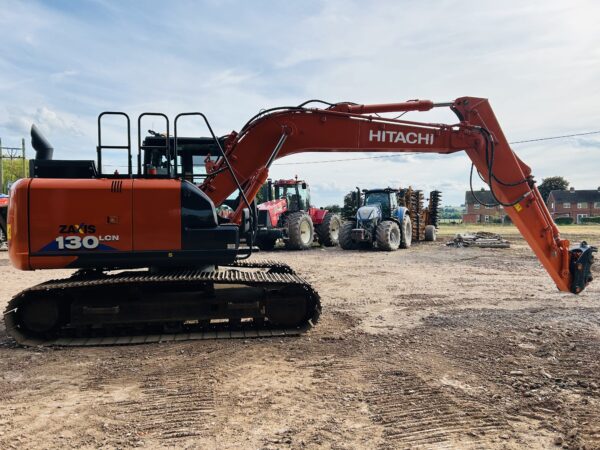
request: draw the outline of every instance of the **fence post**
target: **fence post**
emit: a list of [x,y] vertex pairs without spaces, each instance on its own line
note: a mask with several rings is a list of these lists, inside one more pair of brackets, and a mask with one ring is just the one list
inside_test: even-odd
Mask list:
[[25,178],[27,177],[26,168],[26,160],[25,155],[26,157],[25,150],[25,140],[26,139],[22,138],[22,157],[23,159],[22,170],[23,168],[22,173],[23,178]]

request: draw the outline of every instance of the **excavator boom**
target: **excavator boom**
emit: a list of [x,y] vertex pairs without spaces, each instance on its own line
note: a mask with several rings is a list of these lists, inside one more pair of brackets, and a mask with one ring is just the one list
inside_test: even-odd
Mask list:
[[[536,186],[529,167],[519,159],[510,147],[488,101],[482,98],[464,97],[448,103],[435,103],[424,99],[401,103],[366,105],[344,103],[332,105],[325,109],[299,107],[274,110],[253,119],[237,134],[233,133],[226,144],[225,152],[249,200],[253,199],[267,177],[269,166],[278,158],[301,152],[396,152],[451,153],[464,150],[473,162],[474,167],[488,185],[498,203],[502,205],[560,290],[580,293],[592,279],[591,270],[595,248],[585,244],[570,250],[568,240],[562,239]],[[453,125],[435,124],[382,118],[376,114],[382,113],[430,110],[435,107],[449,107],[458,115],[459,122]],[[207,178],[201,187],[217,205],[235,190],[236,186],[229,174],[221,169],[222,161],[212,168],[214,175]],[[239,210],[234,217],[239,217]]]

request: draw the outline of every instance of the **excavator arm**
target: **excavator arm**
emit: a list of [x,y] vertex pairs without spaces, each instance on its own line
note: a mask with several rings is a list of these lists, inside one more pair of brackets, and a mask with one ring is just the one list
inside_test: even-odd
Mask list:
[[[287,107],[268,110],[251,119],[239,133],[232,133],[227,140],[220,160],[212,165],[202,188],[216,204],[220,204],[241,185],[247,199],[252,201],[267,178],[270,165],[278,158],[302,152],[392,152],[449,153],[465,151],[472,161],[473,166],[488,185],[494,197],[504,208],[560,290],[579,293],[592,281],[591,268],[595,248],[584,243],[570,250],[568,240],[561,239],[557,228],[536,186],[529,167],[518,158],[510,147],[488,101],[482,98],[462,97],[450,103],[434,103],[430,101],[418,100],[392,104],[362,105],[347,103],[334,104],[326,108]],[[451,125],[382,118],[379,113],[426,111],[435,107],[450,107],[456,114],[460,121]],[[233,219],[240,220],[242,204]],[[232,170],[225,170],[227,163]]]

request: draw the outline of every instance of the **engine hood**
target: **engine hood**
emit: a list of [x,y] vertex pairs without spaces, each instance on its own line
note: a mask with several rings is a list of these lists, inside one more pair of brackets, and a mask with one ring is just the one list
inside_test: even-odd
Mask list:
[[375,206],[363,206],[357,210],[357,219],[361,221],[371,220],[380,217],[380,211],[379,207]]

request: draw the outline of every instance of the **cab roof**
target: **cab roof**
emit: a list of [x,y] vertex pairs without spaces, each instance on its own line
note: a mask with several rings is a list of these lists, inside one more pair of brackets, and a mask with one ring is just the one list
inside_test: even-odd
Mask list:
[[392,192],[395,193],[399,191],[398,189],[388,188],[390,187],[386,188],[382,188],[368,189],[363,189],[363,191],[365,194],[372,193],[377,193],[381,192],[388,193]]

